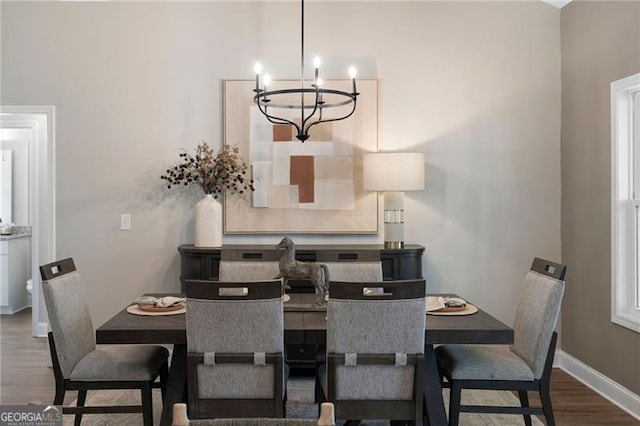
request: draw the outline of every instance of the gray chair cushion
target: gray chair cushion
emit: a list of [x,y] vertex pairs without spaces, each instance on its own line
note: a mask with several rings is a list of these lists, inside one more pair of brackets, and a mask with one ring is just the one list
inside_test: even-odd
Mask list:
[[70,379],[77,381],[149,381],[167,359],[170,354],[166,348],[159,346],[105,346],[97,349],[84,356],[77,364],[71,373]]
[[187,299],[186,319],[187,325],[187,341],[188,351],[201,353],[210,352],[238,352],[242,353],[261,352],[282,352],[284,347],[283,304],[281,297],[276,299],[227,301],[195,299]]
[[[234,364],[200,365],[197,366],[199,398],[228,399],[240,399],[244,398],[267,399],[272,399],[274,396],[274,386],[273,382],[274,372],[274,367],[271,363],[266,365]],[[212,384],[218,384],[218,386],[212,386]]]
[[530,381],[534,380],[533,372],[526,362],[509,350],[508,346],[498,345],[441,345],[435,351],[439,369],[447,376],[455,380],[521,380]]
[[254,281],[273,280],[279,273],[279,263],[276,261],[226,261],[222,260],[219,266],[219,281],[224,282],[235,282]]
[[533,372],[536,378],[541,378],[552,334],[555,328],[560,309],[565,283],[545,275],[530,270],[526,275],[524,286],[516,308],[514,324],[514,332],[515,340],[510,349],[525,361]]
[[73,271],[42,283],[43,294],[52,331],[62,374],[64,378],[68,379],[79,361],[95,349],[95,336],[91,317],[86,300],[86,291],[80,280],[79,273]]
[[328,352],[345,353],[393,353],[400,352],[409,354],[424,353],[425,307],[425,298],[418,299],[363,301],[330,299],[328,304],[327,323],[327,348]]
[[[412,400],[414,393],[414,366],[399,367],[391,366],[368,366],[341,366],[337,368],[338,381],[336,391],[339,399],[348,400]],[[321,364],[318,369],[324,395],[327,395],[327,364]]]
[[320,262],[325,264],[329,270],[329,281],[354,282],[379,282],[383,280],[382,266],[380,262]]

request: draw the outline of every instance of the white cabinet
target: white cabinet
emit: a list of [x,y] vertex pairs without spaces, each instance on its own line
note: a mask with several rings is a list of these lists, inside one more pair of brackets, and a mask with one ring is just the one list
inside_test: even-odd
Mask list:
[[26,236],[21,238],[3,239],[0,243],[0,314],[12,314],[28,306],[28,294],[26,290],[26,282],[30,277],[30,237]]

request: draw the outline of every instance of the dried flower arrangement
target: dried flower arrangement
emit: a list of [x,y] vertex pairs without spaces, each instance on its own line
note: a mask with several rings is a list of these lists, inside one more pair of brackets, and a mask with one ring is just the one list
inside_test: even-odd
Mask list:
[[227,191],[233,194],[242,194],[246,191],[254,191],[253,180],[246,178],[248,167],[239,154],[239,147],[225,144],[217,154],[204,140],[195,148],[195,155],[191,155],[185,152],[178,154],[183,159],[180,163],[166,171],[160,178],[167,181],[167,189],[175,185],[187,185],[191,183],[198,184],[206,194],[211,194],[215,198]]

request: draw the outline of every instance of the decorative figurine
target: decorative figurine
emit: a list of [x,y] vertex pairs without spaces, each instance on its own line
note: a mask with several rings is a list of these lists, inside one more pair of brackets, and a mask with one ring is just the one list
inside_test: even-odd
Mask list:
[[288,287],[287,283],[289,279],[300,279],[309,278],[315,288],[315,292],[316,296],[314,304],[315,307],[323,306],[325,302],[325,298],[328,293],[329,277],[329,271],[326,265],[314,262],[300,262],[295,259],[295,245],[291,239],[285,236],[275,248],[285,250],[279,261],[279,269],[280,273],[275,278],[283,278],[283,289]]

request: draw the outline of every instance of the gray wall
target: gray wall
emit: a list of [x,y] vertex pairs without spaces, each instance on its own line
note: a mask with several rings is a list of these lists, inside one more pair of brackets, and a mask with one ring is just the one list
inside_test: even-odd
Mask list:
[[640,2],[595,2],[574,1],[562,10],[562,261],[568,265],[568,279],[562,314],[562,349],[576,358],[634,392],[640,395],[640,334],[612,323],[610,319],[611,280],[610,205],[610,82],[640,72]]
[[[193,241],[193,204],[202,196],[194,192],[169,192],[161,189],[160,173],[178,159],[179,147],[193,148],[202,138],[218,146],[222,135],[221,80],[225,78],[251,78],[254,60],[270,65],[275,77],[296,77],[299,65],[299,3],[290,2],[1,2],[1,104],[55,104],[57,117],[57,257],[73,256],[89,291],[91,310],[96,327],[144,291],[178,291],[179,261],[176,246]],[[379,149],[416,150],[426,153],[427,185],[424,192],[407,193],[407,242],[427,246],[424,269],[430,291],[456,291],[510,324],[524,275],[535,255],[560,260],[560,10],[541,2],[308,2],[305,46],[310,55],[320,53],[326,65],[354,57],[363,77],[379,77]],[[297,243],[381,243],[382,236],[306,236],[294,236]],[[275,245],[280,236],[224,236],[224,243],[258,242]],[[131,213],[133,230],[125,233],[118,230],[120,213]]]

